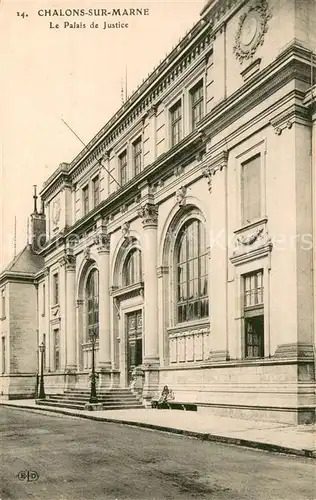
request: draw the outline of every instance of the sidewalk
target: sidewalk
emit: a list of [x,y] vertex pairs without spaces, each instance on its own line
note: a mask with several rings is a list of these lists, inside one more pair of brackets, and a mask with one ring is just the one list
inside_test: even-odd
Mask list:
[[215,416],[211,414],[187,411],[147,409],[96,411],[85,411],[43,407],[36,405],[34,400],[17,400],[15,401],[0,401],[0,405],[19,408],[46,413],[56,413],[95,420],[130,425],[180,434],[211,441],[215,441],[271,451],[316,458],[316,425],[294,426],[284,424]]

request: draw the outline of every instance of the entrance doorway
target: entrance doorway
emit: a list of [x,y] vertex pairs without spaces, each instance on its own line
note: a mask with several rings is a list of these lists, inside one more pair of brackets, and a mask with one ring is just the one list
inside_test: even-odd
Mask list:
[[143,360],[142,347],[142,310],[137,310],[126,314],[126,321],[127,355],[127,365],[128,385],[132,379],[131,375],[134,368],[142,364]]

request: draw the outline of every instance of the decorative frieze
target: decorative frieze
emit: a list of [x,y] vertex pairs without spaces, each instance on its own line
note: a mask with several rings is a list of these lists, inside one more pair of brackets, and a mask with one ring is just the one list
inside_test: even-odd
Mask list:
[[237,265],[247,261],[255,256],[265,255],[270,253],[273,247],[272,240],[267,230],[266,220],[257,222],[255,226],[251,224],[249,227],[243,228],[235,232],[234,245],[233,251],[230,259],[233,264]]
[[177,165],[174,169],[174,175],[175,177],[179,177],[183,174],[184,170],[184,166],[182,165]]
[[158,206],[152,203],[146,203],[145,205],[141,207],[138,211],[138,215],[142,218],[142,223],[144,227],[153,226],[157,226],[158,222]]

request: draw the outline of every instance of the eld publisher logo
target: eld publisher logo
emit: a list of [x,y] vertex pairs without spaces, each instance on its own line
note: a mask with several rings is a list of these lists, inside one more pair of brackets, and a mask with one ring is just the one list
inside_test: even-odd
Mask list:
[[33,482],[37,481],[39,479],[39,475],[36,471],[30,470],[21,470],[18,474],[17,476],[20,481]]

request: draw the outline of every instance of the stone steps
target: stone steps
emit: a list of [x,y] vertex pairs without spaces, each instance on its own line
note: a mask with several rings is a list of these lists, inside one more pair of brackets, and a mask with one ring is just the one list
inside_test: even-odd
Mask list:
[[[54,401],[63,402],[61,401],[72,403],[84,404],[88,402],[89,401],[89,397],[73,397],[69,398],[64,396],[52,395],[48,397],[47,398],[48,401]],[[135,398],[124,398],[114,397],[109,399],[102,397],[98,397],[98,401],[103,404],[105,405],[112,404],[122,404],[126,405],[135,403]]]
[[[104,389],[100,391],[97,391],[98,402],[102,404],[102,408],[105,410],[130,409],[144,408],[144,407],[130,390],[125,388],[118,388],[116,389]],[[64,393],[47,395],[45,400],[37,400],[36,404],[44,406],[56,407],[61,408],[83,410],[89,402],[90,396],[90,390],[86,389],[68,389]]]
[[[130,394],[126,395],[119,395],[121,394],[116,395],[114,394],[110,396],[106,396],[98,394],[98,399],[101,401],[135,401],[135,397],[134,396]],[[78,396],[71,394],[72,395],[62,394],[53,394],[49,395],[50,400],[51,399],[63,399],[67,400],[88,401],[86,400],[90,398],[90,393],[84,396],[82,395]]]
[[[84,410],[85,405],[87,402],[84,404],[76,404],[57,401],[43,400],[37,400],[36,403],[37,404],[41,406],[53,407],[60,408],[69,409]],[[137,406],[137,404],[131,405],[110,405],[103,408],[105,410],[111,410],[134,409],[139,409],[144,407],[139,403]]]

